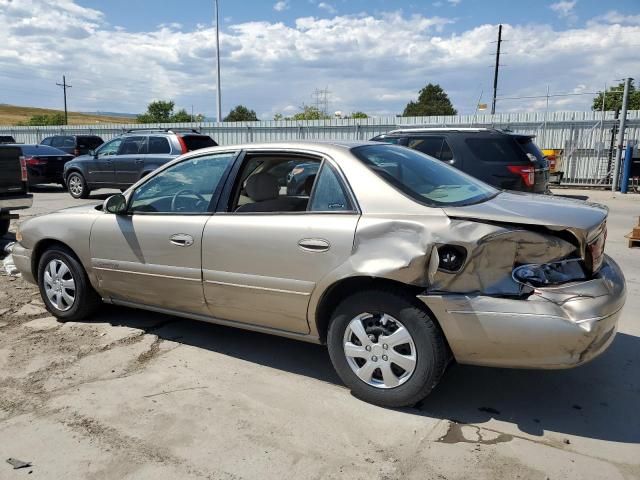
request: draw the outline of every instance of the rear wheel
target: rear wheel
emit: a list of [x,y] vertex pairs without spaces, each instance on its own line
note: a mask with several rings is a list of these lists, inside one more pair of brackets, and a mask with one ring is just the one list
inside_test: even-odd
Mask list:
[[80,173],[74,172],[68,176],[66,181],[68,190],[70,194],[73,198],[77,198],[84,199],[88,198],[90,191],[83,176]]
[[421,307],[415,299],[399,290],[370,290],[353,295],[341,302],[335,310],[328,334],[328,345],[330,357],[338,374],[354,395],[370,403],[388,407],[412,406],[427,396],[440,379],[446,367],[448,357],[446,343],[440,329],[425,309]]
[[61,246],[47,249],[40,259],[38,267],[38,280],[41,296],[47,309],[56,317],[65,321],[76,321],[81,320],[93,313],[100,303],[100,298],[91,285],[84,269],[80,263],[69,250]]

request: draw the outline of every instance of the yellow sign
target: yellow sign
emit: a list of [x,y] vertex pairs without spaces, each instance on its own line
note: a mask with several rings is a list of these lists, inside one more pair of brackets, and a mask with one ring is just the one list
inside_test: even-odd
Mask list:
[[487,104],[485,103],[482,103],[478,104],[478,109],[481,110],[486,110],[487,108]]

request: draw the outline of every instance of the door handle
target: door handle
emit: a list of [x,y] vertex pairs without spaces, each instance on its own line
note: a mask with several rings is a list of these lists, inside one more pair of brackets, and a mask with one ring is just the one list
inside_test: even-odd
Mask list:
[[193,237],[187,234],[175,234],[170,237],[170,243],[174,244],[174,245],[182,247],[187,247],[193,245],[194,242]]
[[322,252],[330,250],[330,244],[327,240],[319,238],[308,238],[306,239],[301,239],[298,243],[299,247],[303,250],[313,252]]
[[143,162],[143,160],[139,158],[137,158],[136,160],[135,158],[135,163],[138,164],[142,164]]

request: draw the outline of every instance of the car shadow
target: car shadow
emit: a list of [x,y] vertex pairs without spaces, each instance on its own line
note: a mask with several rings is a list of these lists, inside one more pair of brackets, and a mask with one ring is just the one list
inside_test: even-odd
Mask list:
[[66,188],[58,184],[38,184],[36,185],[30,185],[29,188],[30,192],[35,193],[57,193],[66,192]]
[[[459,423],[480,424],[493,418],[516,425],[520,431],[532,435],[540,436],[549,431],[615,442],[640,443],[640,355],[640,337],[619,332],[610,348],[598,358],[584,366],[567,370],[522,370],[479,367],[452,364],[441,382],[431,395],[414,407],[400,410],[410,414],[455,421]],[[343,385],[332,367],[327,350],[322,346],[275,336],[148,312],[107,305],[92,321],[139,328],[162,338],[329,383]]]

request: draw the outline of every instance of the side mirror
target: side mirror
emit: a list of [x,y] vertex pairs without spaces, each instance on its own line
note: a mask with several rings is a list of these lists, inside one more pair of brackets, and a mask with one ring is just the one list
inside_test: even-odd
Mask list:
[[106,199],[103,205],[103,211],[116,215],[125,213],[127,208],[127,202],[126,197],[120,193],[109,197]]

